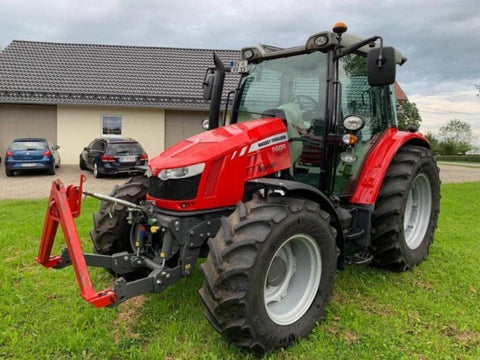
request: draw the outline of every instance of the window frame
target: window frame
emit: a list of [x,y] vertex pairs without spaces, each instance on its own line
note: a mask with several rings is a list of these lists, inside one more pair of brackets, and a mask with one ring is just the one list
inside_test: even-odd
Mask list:
[[[123,119],[122,115],[116,114],[102,114],[101,117],[101,136],[122,136],[123,130]],[[105,121],[119,121],[119,133],[115,132],[105,132],[105,129],[110,129],[114,130],[117,128],[113,128],[114,125],[108,124],[108,122],[105,126]]]

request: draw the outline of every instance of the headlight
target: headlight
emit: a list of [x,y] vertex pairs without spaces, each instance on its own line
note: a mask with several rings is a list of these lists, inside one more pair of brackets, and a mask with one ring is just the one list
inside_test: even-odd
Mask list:
[[351,151],[347,151],[340,154],[340,157],[343,162],[348,164],[353,163],[357,161],[358,157],[356,154]]
[[243,57],[248,60],[249,59],[253,58],[254,54],[254,51],[252,49],[248,49],[243,52]]
[[345,118],[343,122],[343,126],[348,130],[351,131],[355,131],[359,130],[364,127],[365,122],[362,117],[361,117],[357,115],[350,115]]
[[313,42],[315,46],[320,47],[325,46],[328,42],[329,40],[327,36],[325,35],[321,35],[316,37],[313,39]]
[[205,167],[205,163],[201,163],[199,164],[191,165],[189,166],[171,169],[164,169],[159,172],[158,177],[162,180],[174,179],[178,179],[192,177],[198,175],[202,173]]

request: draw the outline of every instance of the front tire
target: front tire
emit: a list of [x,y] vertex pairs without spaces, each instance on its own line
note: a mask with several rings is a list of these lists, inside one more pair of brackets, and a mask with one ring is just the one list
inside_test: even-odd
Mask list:
[[302,199],[282,197],[273,197],[262,200],[256,198],[246,203],[239,203],[234,213],[221,221],[222,225],[215,238],[209,240],[210,253],[202,268],[205,279],[200,295],[206,307],[205,316],[216,330],[241,347],[262,351],[289,346],[298,339],[307,336],[318,321],[324,317],[324,311],[332,295],[338,254],[335,241],[335,230],[331,227],[329,215],[320,209],[318,204]]
[[440,197],[440,184],[439,173],[436,163],[430,150],[421,146],[407,145],[400,149],[393,159],[391,164],[386,174],[376,202],[372,220],[372,240],[371,249],[374,256],[373,265],[398,272],[405,271],[421,263],[428,254],[436,230],[439,211]]
[[[128,212],[126,206],[118,205],[114,205],[110,202],[102,201],[98,212],[93,215],[93,219],[94,227],[90,234],[94,247],[96,253],[108,255],[125,251],[132,252],[132,247],[130,241],[130,233],[131,225],[127,223]],[[148,179],[143,176],[138,176],[130,179],[123,185],[114,187],[110,195],[111,196],[137,204],[146,199]]]

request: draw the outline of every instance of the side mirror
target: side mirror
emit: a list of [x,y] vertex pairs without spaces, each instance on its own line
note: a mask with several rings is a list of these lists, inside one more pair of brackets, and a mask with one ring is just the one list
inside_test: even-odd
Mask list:
[[212,95],[213,86],[215,77],[215,75],[210,73],[207,73],[204,80],[203,85],[203,99],[206,100],[210,100]]
[[367,56],[367,68],[368,82],[370,86],[381,86],[393,84],[395,81],[396,70],[395,55],[395,51],[393,47],[385,47],[381,48],[376,48],[370,50]]

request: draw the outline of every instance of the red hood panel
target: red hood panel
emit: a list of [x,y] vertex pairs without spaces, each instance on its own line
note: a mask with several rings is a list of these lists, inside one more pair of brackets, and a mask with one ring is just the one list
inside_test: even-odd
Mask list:
[[[159,185],[159,189],[171,186],[168,191],[175,192],[176,183],[180,187],[197,186],[196,198],[187,200],[172,200],[162,199],[161,190],[155,198],[149,193],[146,198],[154,201],[159,208],[181,211],[189,211],[233,206],[242,199],[246,182],[253,179],[262,177],[291,167],[287,131],[286,126],[281,119],[275,118],[253,120],[216,129],[193,136],[173,146],[158,156],[150,160],[149,166],[152,171],[152,176],[156,177],[161,170],[179,168],[201,163],[205,164],[203,172],[198,184],[193,185],[187,181],[167,181]],[[182,193],[179,188],[177,194]]]
[[231,125],[201,133],[184,140],[169,148],[159,155],[150,160],[149,165],[152,170],[154,177],[162,169],[175,168],[209,161],[226,155],[260,140],[286,131],[286,128],[282,120],[269,118],[267,119],[260,119]]

